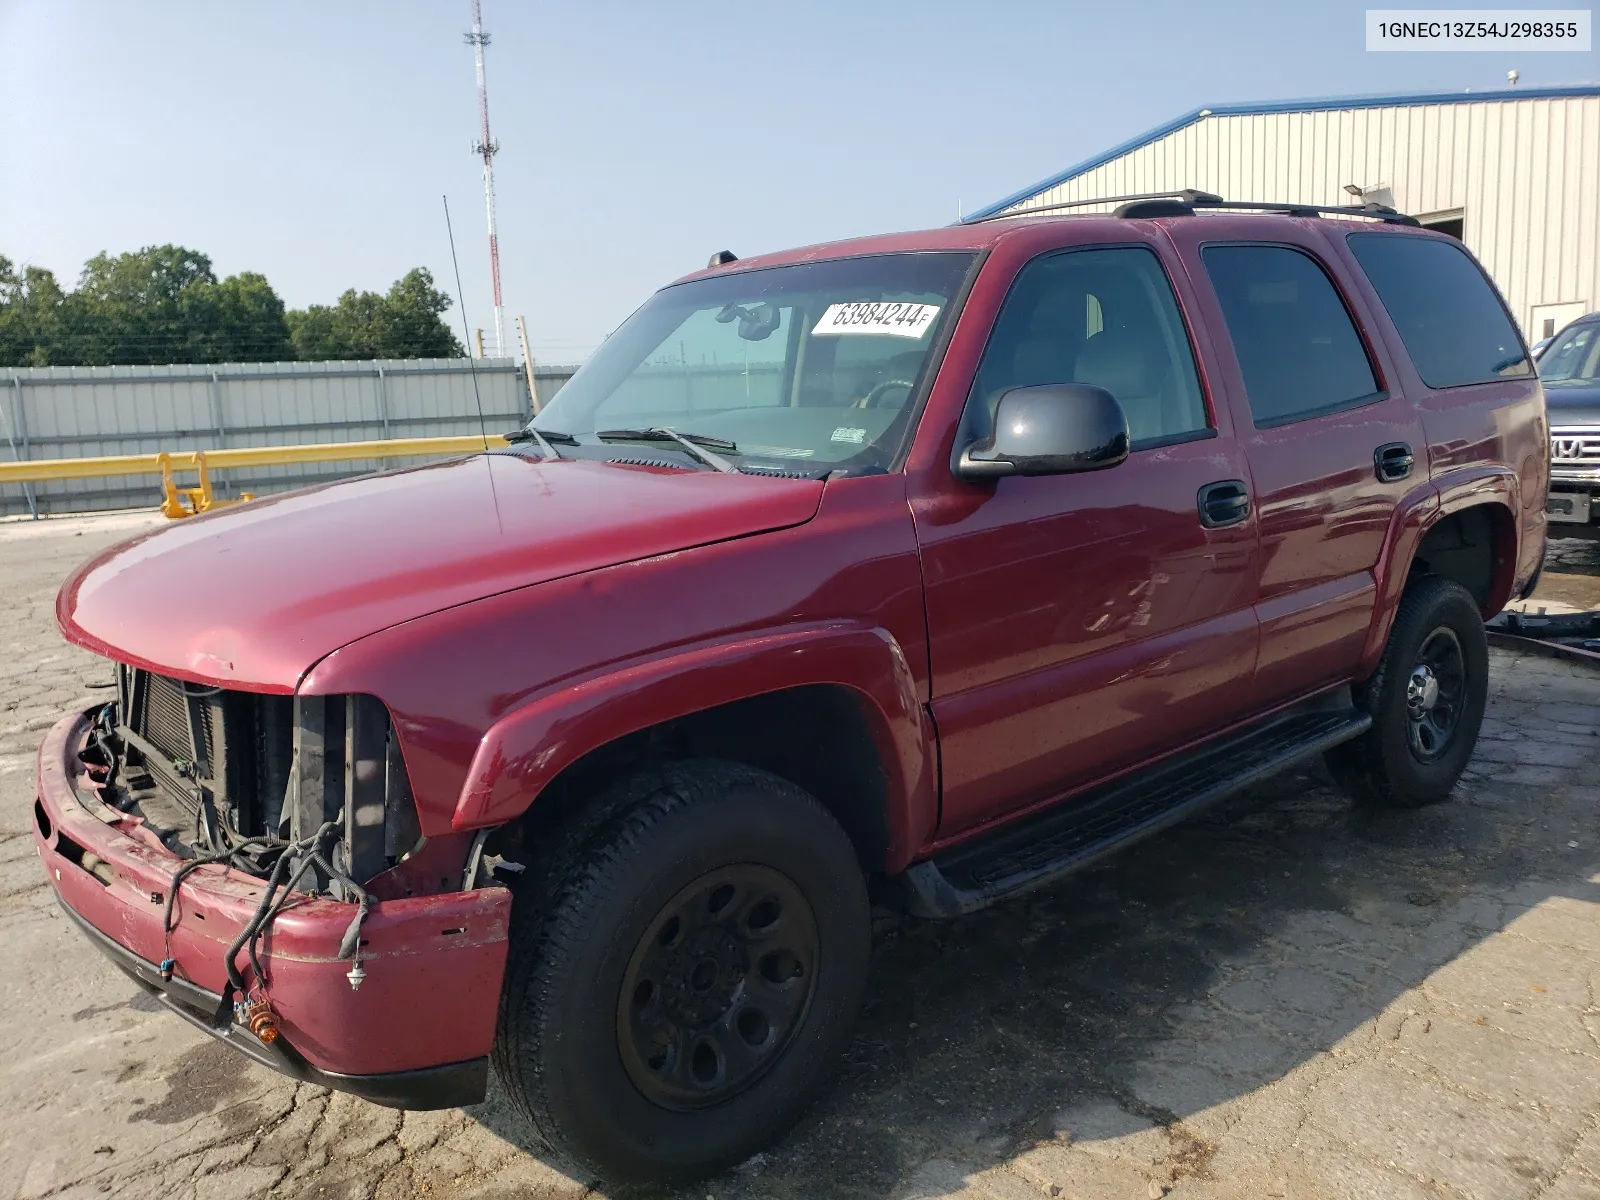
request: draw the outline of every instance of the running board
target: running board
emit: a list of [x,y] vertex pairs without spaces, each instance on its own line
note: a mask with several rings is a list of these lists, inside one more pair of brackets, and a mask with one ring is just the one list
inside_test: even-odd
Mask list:
[[921,917],[952,919],[1057,879],[1139,839],[1155,833],[1240,790],[1367,731],[1372,718],[1353,707],[1348,688],[1341,688],[1237,733],[1016,822],[912,866],[901,876],[906,911]]

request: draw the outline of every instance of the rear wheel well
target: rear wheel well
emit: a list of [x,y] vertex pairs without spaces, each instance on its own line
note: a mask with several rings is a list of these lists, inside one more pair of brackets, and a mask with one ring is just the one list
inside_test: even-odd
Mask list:
[[526,862],[534,848],[545,843],[617,779],[671,760],[710,758],[742,763],[785,779],[813,795],[839,823],[854,846],[864,872],[880,871],[888,848],[888,781],[861,696],[841,685],[809,685],[748,697],[648,727],[593,749],[568,766],[541,792],[524,815],[501,830],[490,850]]
[[1515,539],[1509,514],[1500,505],[1486,504],[1464,509],[1444,517],[1427,531],[1412,560],[1411,576],[1432,575],[1456,581],[1471,594],[1485,618],[1497,612],[1509,598],[1510,576],[1513,572]]

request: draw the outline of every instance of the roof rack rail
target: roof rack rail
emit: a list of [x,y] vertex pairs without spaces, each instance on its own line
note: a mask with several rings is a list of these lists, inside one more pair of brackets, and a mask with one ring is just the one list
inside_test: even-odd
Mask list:
[[1208,198],[1192,202],[1192,208],[1273,212],[1302,217],[1319,217],[1325,214],[1365,217],[1389,223],[1420,227],[1420,223],[1415,217],[1401,213],[1391,207],[1371,202],[1358,206],[1322,206],[1280,202],[1224,201],[1219,198]]
[[1027,209],[1013,209],[987,216],[968,219],[960,223],[967,224],[983,223],[1010,217],[1030,216],[1062,210],[1100,204],[1148,201],[1175,201],[1186,204],[1205,202],[1223,203],[1222,197],[1195,189],[1189,188],[1173,191],[1095,198],[1054,203]]
[[1196,209],[1268,212],[1301,217],[1332,215],[1364,217],[1385,222],[1416,227],[1421,223],[1414,217],[1399,212],[1391,207],[1369,202],[1360,206],[1324,206],[1282,202],[1228,201],[1217,195],[1192,188],[1177,191],[1095,198],[1055,203],[1032,208],[1014,209],[984,217],[969,219],[966,223],[982,223],[1012,217],[1024,217],[1101,204],[1117,204],[1111,216],[1126,219],[1140,219],[1193,215]]

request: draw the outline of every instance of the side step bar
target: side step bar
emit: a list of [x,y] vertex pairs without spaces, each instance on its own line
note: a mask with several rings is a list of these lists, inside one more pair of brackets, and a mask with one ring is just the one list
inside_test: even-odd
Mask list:
[[1367,731],[1372,718],[1354,707],[1347,687],[1311,700],[1273,718],[1085,794],[911,866],[901,877],[907,912],[926,918],[954,918],[1052,881],[1192,815],[1212,803]]

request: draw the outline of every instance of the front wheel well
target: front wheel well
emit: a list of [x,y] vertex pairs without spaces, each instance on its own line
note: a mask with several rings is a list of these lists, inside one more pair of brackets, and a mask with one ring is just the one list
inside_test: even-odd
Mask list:
[[1494,614],[1508,601],[1515,562],[1515,533],[1510,515],[1500,504],[1481,504],[1449,514],[1429,528],[1418,547],[1411,564],[1410,576],[1432,575],[1456,581],[1471,594],[1485,619]]
[[854,846],[864,872],[881,871],[889,845],[889,783],[863,700],[854,690],[838,685],[807,685],[756,695],[669,720],[623,736],[587,752],[560,772],[517,820],[502,828],[491,849],[509,858],[526,860],[533,848],[548,841],[618,779],[670,761],[704,757],[742,763],[787,780],[814,796],[842,827]]

